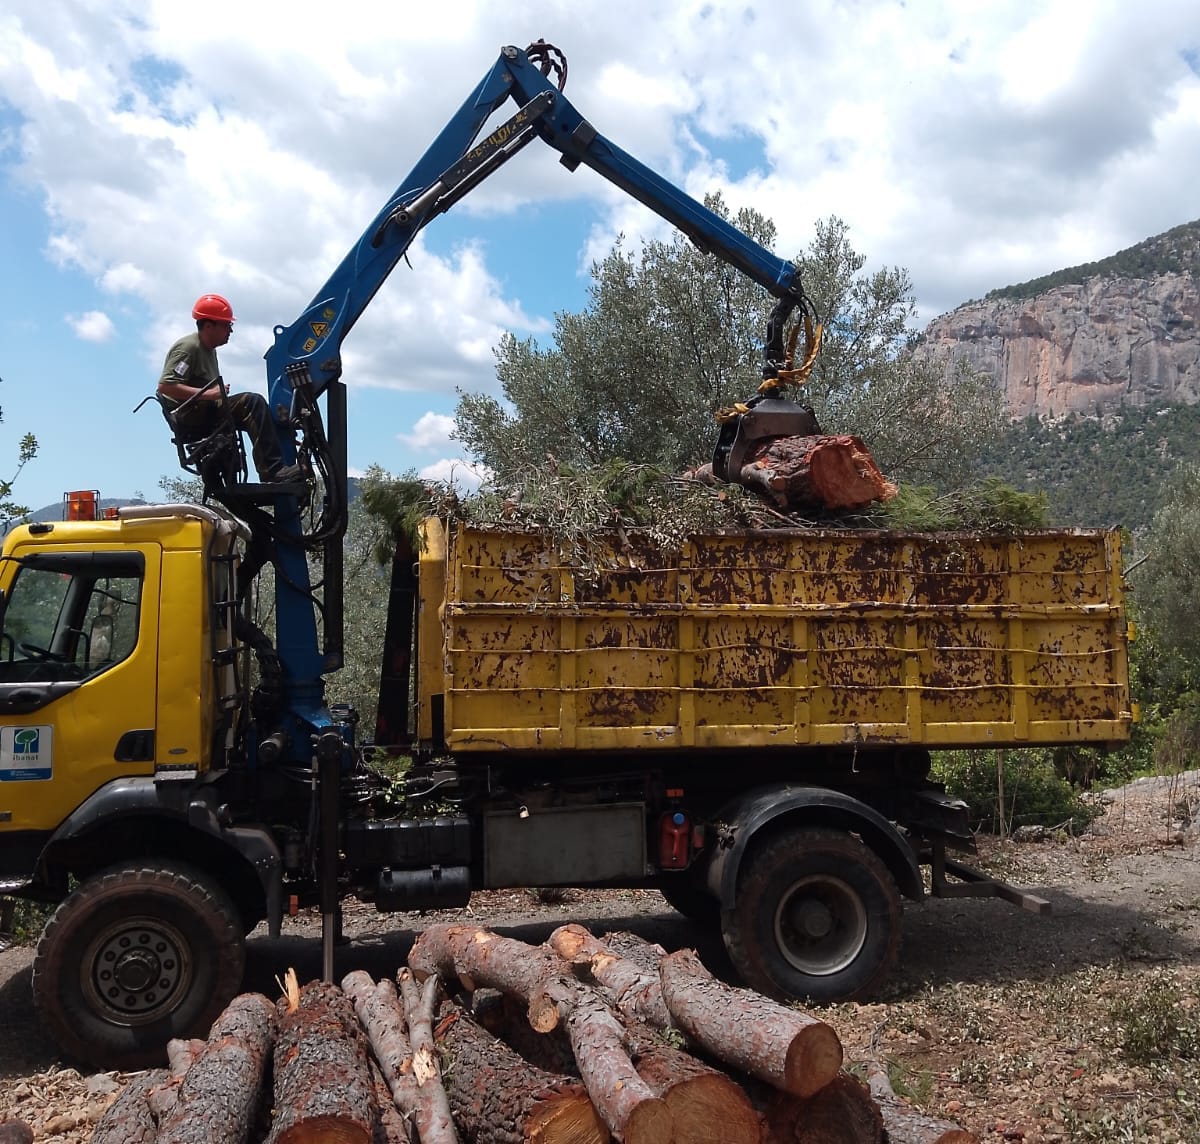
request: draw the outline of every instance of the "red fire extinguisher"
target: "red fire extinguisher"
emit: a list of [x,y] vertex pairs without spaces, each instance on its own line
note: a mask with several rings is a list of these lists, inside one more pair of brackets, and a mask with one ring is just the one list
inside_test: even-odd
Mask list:
[[689,816],[682,810],[663,812],[660,822],[660,847],[659,864],[661,869],[681,869],[686,867],[690,860],[690,844],[691,826]]

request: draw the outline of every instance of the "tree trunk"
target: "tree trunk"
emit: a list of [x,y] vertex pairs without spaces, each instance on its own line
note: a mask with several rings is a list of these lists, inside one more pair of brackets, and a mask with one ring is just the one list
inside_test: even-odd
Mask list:
[[582,1084],[573,1078],[540,1070],[485,1030],[454,1003],[442,1003],[436,1038],[453,1064],[444,1081],[455,1120],[467,1140],[481,1144],[521,1144],[532,1140],[542,1144],[607,1144],[611,1137]]
[[[403,1007],[394,985],[389,981],[381,981],[377,986],[368,974],[362,971],[354,971],[343,979],[342,988],[352,1001],[359,1020],[367,1035],[383,1076],[391,1092],[391,1102],[415,1123],[423,1144],[456,1144],[458,1139],[446,1103],[444,1091],[438,1096],[434,1085],[420,1080],[414,1068],[414,1055]],[[430,977],[428,981],[436,985],[438,977]]]
[[802,1098],[778,1092],[767,1105],[767,1144],[879,1144],[883,1136],[883,1125],[880,1112],[866,1085],[848,1073],[842,1072],[812,1097]]
[[[92,1144],[154,1144],[158,1136],[158,1122],[152,1110],[149,1098],[152,1092],[170,1079],[166,1070],[153,1070],[131,1079],[113,1103],[109,1106],[95,1126],[91,1138]],[[3,1133],[4,1125],[0,1125],[0,1144],[14,1144],[16,1137],[11,1141]]]
[[280,1002],[279,1027],[274,1056],[274,1121],[267,1144],[299,1144],[306,1141],[336,1141],[340,1144],[370,1144],[374,1119],[374,1086],[371,1082],[366,1045],[349,999],[337,986],[315,980],[300,990],[297,1005],[294,998]]
[[544,1071],[578,1078],[578,1066],[565,1031],[561,1026],[548,1033],[539,1033],[530,1026],[521,1002],[493,989],[481,988],[470,995],[471,1015],[482,1027],[536,1067]]
[[889,1144],[980,1144],[977,1136],[959,1126],[916,1110],[896,1096],[884,1067],[878,1060],[872,1058],[865,1061],[871,1094],[878,1103]]
[[589,1096],[613,1133],[628,1144],[671,1140],[671,1113],[637,1074],[623,1044],[623,1028],[601,997],[569,974],[569,966],[548,948],[536,947],[483,930],[437,924],[423,931],[412,947],[408,963],[417,973],[437,973],[460,980],[469,990],[481,985],[498,989],[527,1003],[530,1022],[538,1031],[548,1032],[562,1020]]
[[752,446],[741,469],[737,482],[759,492],[781,509],[813,508],[843,510],[860,509],[875,501],[888,500],[896,494],[895,486],[884,479],[868,449],[857,436],[781,437],[763,439]]
[[714,1139],[714,1126],[719,1125],[720,1144],[760,1144],[761,1122],[746,1093],[732,1078],[669,1044],[646,1026],[642,1026],[631,1033],[636,1042],[634,1058],[638,1074],[656,1095],[663,1099],[672,1115],[674,1128],[674,1144],[707,1144]]
[[375,1104],[378,1115],[373,1131],[372,1140],[373,1144],[415,1144],[413,1132],[408,1121],[397,1107],[389,1087],[377,1062],[370,1061],[370,1072],[375,1094]]
[[681,950],[664,957],[660,968],[664,1000],[682,1030],[697,1045],[721,1061],[761,1079],[779,1089],[803,1097],[811,1096],[833,1080],[842,1065],[843,1053],[839,1037],[830,1026],[797,1010],[789,1009],[750,990],[734,988],[712,978],[692,950]]
[[163,1144],[205,1144],[213,1140],[236,1142],[247,1140],[259,1099],[264,1073],[275,1033],[275,1009],[269,1000],[259,994],[243,994],[234,998],[212,1027],[205,1046],[188,1067],[168,1115],[160,1121],[158,1139]]
[[616,952],[580,925],[571,924],[557,928],[547,942],[560,956],[573,965],[586,965],[591,976],[601,987],[605,996],[627,1020],[646,1022],[654,1028],[663,1029],[675,1027],[675,1022],[663,999],[657,963],[666,954],[662,947],[643,942],[647,958],[656,958],[651,967]]

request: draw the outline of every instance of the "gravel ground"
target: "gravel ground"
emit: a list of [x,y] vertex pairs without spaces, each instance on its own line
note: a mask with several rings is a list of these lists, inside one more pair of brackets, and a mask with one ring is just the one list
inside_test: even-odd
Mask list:
[[[1051,900],[1053,913],[1041,917],[991,899],[942,899],[907,907],[902,967],[877,1003],[833,1006],[822,1014],[840,1033],[850,1062],[872,1053],[886,1062],[898,1092],[935,1114],[956,1120],[988,1141],[1012,1140],[1035,1144],[1118,1141],[1194,1144],[1200,1132],[1200,771],[1179,778],[1142,780],[1104,796],[1107,813],[1081,838],[1057,834],[1032,842],[985,842],[982,864]],[[382,977],[404,962],[415,934],[432,921],[468,920],[531,941],[541,941],[557,926],[575,920],[598,932],[628,928],[669,948],[696,947],[713,973],[732,977],[718,939],[678,916],[652,891],[572,891],[551,904],[523,891],[479,893],[467,910],[417,915],[381,915],[362,907],[347,912],[348,943],[337,949],[337,974],[359,967]],[[18,1116],[34,1127],[36,1140],[82,1141],[128,1078],[120,1073],[81,1074],[65,1066],[35,1020],[30,993],[31,948],[0,952],[0,1118]],[[320,975],[319,918],[289,921],[281,938],[252,937],[245,988],[275,995],[275,977],[294,966],[302,980]]]

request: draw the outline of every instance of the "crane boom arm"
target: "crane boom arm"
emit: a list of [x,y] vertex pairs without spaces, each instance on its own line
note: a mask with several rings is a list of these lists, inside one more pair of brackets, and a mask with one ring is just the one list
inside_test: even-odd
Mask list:
[[[703,250],[725,260],[780,299],[787,312],[804,298],[795,264],[774,254],[631,156],[594,129],[544,73],[551,48],[540,43],[526,50],[505,46],[497,60],[397,189],[293,325],[276,327],[274,344],[266,356],[272,409],[289,408],[292,388],[288,367],[305,366],[317,396],[340,375],[340,347],[343,340],[423,226],[451,206],[536,136],[561,153],[561,162],[571,170],[585,164],[674,225]],[[476,145],[476,140],[487,121],[510,98],[518,104],[518,113]]]

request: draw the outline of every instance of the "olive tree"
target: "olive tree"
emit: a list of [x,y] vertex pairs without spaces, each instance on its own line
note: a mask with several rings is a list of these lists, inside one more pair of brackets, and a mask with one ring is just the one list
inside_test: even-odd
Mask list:
[[[546,454],[577,468],[591,468],[615,459],[677,471],[710,458],[716,438],[715,410],[751,396],[761,381],[762,341],[775,299],[738,271],[677,235],[667,241],[649,241],[633,254],[620,242],[594,268],[584,311],[556,315],[551,346],[507,335],[497,349],[497,375],[502,395],[460,394],[454,435],[507,486],[546,462]],[[851,247],[846,224],[833,217],[819,224],[809,249],[797,260],[801,280],[824,327],[823,348],[800,401],[812,404],[826,432],[860,435],[892,479],[950,484],[967,478],[976,442],[997,431],[1003,417],[1002,398],[992,382],[964,369],[950,376],[916,365],[908,354],[915,308],[910,279],[900,268],[865,271],[866,258]],[[717,195],[706,204],[766,248],[774,246],[774,223],[748,207],[733,215]]]

